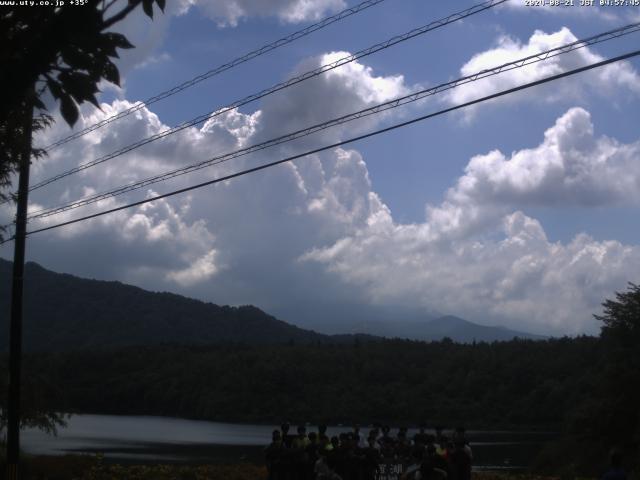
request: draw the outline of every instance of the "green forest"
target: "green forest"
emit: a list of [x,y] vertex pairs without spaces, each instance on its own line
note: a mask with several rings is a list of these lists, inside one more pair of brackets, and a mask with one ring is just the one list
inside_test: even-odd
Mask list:
[[583,337],[574,340],[520,341],[463,345],[447,341],[428,343],[394,340],[346,345],[202,346],[135,347],[115,350],[31,355],[26,359],[25,374],[29,379],[49,385],[47,393],[50,406],[59,411],[164,415],[211,420],[278,423],[285,417],[292,422],[367,423],[378,421],[398,423],[424,420],[428,422],[463,423],[480,427],[532,427],[556,430],[575,405],[592,390],[600,344],[595,338]]

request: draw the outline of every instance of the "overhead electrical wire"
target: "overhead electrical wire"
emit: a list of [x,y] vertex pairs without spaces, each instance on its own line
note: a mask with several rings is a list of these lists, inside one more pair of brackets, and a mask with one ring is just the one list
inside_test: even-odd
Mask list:
[[[342,146],[375,136],[454,111],[540,85],[551,82],[593,69],[624,60],[640,55],[640,49],[631,52],[598,62],[511,88],[489,95],[428,114],[381,129],[301,153],[218,178],[135,202],[45,227],[29,231],[27,235],[38,233],[85,221],[112,213],[148,203],[165,198],[236,178],[310,155]],[[13,239],[13,237],[0,243],[3,244]]]
[[88,205],[109,198],[140,189],[153,184],[226,162],[230,160],[316,133],[328,128],[372,115],[420,100],[457,87],[505,72],[520,68],[580,49],[589,46],[624,36],[640,30],[640,21],[567,44],[534,54],[491,68],[422,90],[339,117],[243,148],[214,157],[210,159],[179,168],[103,192],[52,208],[38,210],[29,214],[28,221],[43,218]]
[[180,84],[168,90],[162,92],[134,105],[127,109],[59,140],[45,147],[44,150],[49,150],[81,137],[108,124],[125,117],[149,105],[174,95],[203,81],[251,60],[297,40],[334,23],[358,13],[378,4],[386,0],[366,0],[352,7],[347,8],[333,15],[280,39],[256,49],[246,54],[219,66]]
[[30,191],[41,188],[54,182],[112,159],[134,150],[140,147],[211,119],[254,101],[329,71],[418,36],[487,10],[510,0],[489,0],[482,3],[409,31],[342,58],[286,80],[220,108],[201,115],[179,125],[168,129],[124,147],[110,153],[39,182],[30,187]]

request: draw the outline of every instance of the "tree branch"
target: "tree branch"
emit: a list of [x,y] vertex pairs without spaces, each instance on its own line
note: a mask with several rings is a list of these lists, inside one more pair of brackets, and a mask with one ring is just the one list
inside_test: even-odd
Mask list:
[[103,14],[107,12],[118,0],[111,0],[105,7],[104,4],[104,0],[103,1]]
[[128,5],[119,12],[110,18],[103,21],[103,25],[102,30],[105,30],[123,19],[140,4],[140,0],[136,0],[135,2]]

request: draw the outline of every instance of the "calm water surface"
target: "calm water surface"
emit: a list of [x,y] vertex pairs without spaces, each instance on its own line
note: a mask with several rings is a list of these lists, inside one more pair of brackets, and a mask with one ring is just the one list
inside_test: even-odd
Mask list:
[[[68,421],[68,427],[59,430],[57,437],[47,435],[35,429],[24,429],[21,439],[24,450],[31,454],[60,455],[68,453],[103,453],[107,460],[137,462],[169,462],[210,463],[241,461],[261,461],[263,447],[269,443],[274,426],[222,423],[162,417],[98,415],[74,415]],[[526,467],[539,451],[543,443],[555,435],[548,433],[497,431],[469,431],[468,435],[474,452],[474,465],[479,468],[511,468]],[[335,426],[328,429],[329,435],[336,435],[351,428]],[[365,434],[369,430],[363,426],[362,430]],[[414,432],[410,430],[408,435],[412,436]],[[308,427],[309,432],[316,427]]]

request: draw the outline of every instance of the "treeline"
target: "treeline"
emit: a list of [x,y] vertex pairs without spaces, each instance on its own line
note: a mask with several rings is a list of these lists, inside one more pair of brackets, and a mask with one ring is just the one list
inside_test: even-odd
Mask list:
[[559,429],[568,414],[588,395],[599,350],[599,341],[592,337],[543,341],[519,341],[463,345],[447,341],[428,343],[395,340],[345,345],[213,346],[205,347],[166,346],[29,355],[25,361],[25,383],[41,385],[33,388],[34,395],[46,385],[46,402],[50,410],[93,413],[162,415],[212,420],[279,423],[284,417],[293,422],[333,423],[382,421],[395,423],[440,422],[450,425],[461,423],[474,427],[527,427]]

